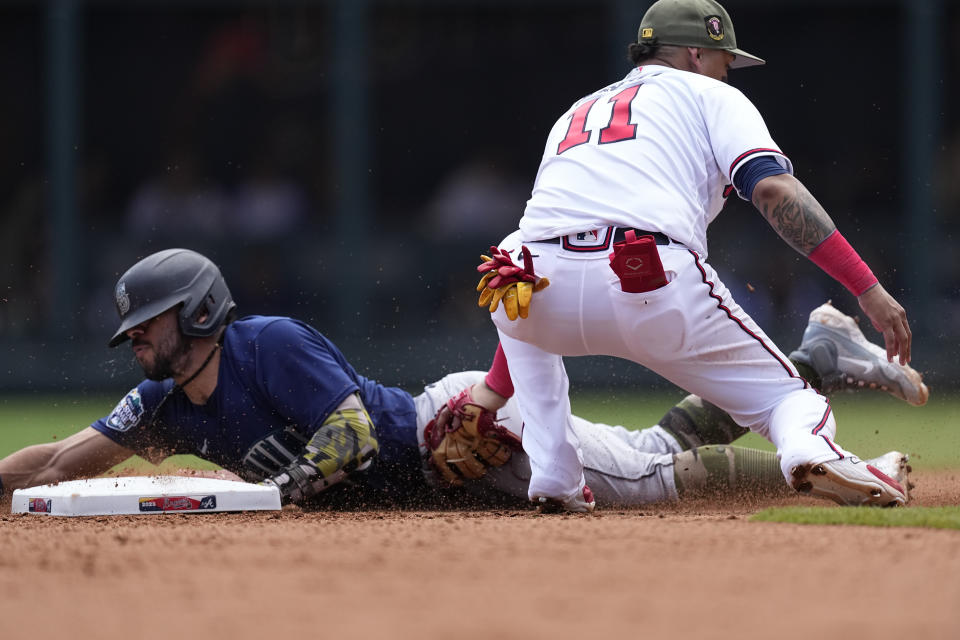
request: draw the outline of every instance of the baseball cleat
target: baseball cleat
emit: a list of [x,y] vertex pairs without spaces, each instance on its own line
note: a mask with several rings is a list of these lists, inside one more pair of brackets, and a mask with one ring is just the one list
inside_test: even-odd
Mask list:
[[592,513],[595,508],[595,500],[592,492],[589,487],[585,485],[582,492],[574,495],[562,500],[543,496],[536,496],[530,501],[537,507],[537,512],[543,514],[572,512],[577,513]]
[[838,391],[866,388],[882,390],[915,406],[925,405],[929,396],[929,391],[920,374],[910,366],[888,361],[885,349],[868,341],[853,318],[842,313],[828,302],[818,307],[812,311],[799,348],[789,355],[791,359],[813,368],[822,379],[822,392],[826,394]]
[[908,500],[906,488],[898,481],[869,462],[864,462],[853,456],[815,464],[797,465],[791,471],[791,486],[799,492],[828,498],[841,505],[854,506],[864,505],[890,507],[904,505]]
[[879,457],[864,461],[869,465],[871,465],[897,482],[903,488],[907,501],[909,501],[909,492],[916,486],[909,480],[909,475],[912,471],[912,467],[909,463],[909,455],[896,451],[891,451]]

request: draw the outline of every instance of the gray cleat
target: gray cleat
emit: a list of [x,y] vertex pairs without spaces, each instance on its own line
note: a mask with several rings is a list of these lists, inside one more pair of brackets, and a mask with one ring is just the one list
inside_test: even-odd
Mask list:
[[884,390],[914,406],[925,405],[929,396],[929,391],[920,374],[910,366],[888,361],[885,349],[868,341],[853,318],[842,313],[828,302],[818,307],[812,311],[799,348],[789,355],[791,359],[813,368],[822,379],[822,393],[865,388]]

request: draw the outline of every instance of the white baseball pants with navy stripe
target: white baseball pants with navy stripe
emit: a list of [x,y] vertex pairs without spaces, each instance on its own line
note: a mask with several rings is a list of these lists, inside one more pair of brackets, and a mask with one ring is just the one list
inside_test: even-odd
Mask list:
[[[680,387],[726,410],[737,423],[766,437],[776,446],[785,479],[795,465],[837,459],[851,455],[833,442],[836,426],[828,401],[806,383],[786,357],[733,299],[712,268],[697,253],[677,244],[657,246],[669,284],[648,293],[624,293],[609,264],[609,249],[592,252],[570,251],[555,243],[525,243],[533,254],[536,274],[550,279],[550,286],[534,294],[528,318],[510,321],[501,307],[493,316],[510,369],[524,425],[522,441],[531,463],[530,497],[544,496],[564,499],[579,492],[584,484],[582,445],[572,427],[564,356],[609,355],[637,362]],[[514,232],[499,245],[519,261],[520,233]]]

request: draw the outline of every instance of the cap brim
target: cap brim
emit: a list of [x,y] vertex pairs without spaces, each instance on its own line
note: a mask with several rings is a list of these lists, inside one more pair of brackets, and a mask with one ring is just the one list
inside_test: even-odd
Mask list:
[[730,64],[730,68],[742,68],[746,67],[764,65],[765,61],[762,59],[739,49],[728,49],[727,51],[736,56],[735,60]]

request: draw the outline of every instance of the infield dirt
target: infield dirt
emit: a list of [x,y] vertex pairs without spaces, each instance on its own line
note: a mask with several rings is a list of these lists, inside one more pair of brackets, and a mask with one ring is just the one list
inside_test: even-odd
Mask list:
[[[602,510],[596,516],[540,515],[526,511],[304,511],[291,507],[271,513],[54,518],[31,515],[0,515],[0,638],[6,640],[60,638],[148,639],[195,638],[446,638],[817,638],[960,638],[960,531],[922,529],[808,526],[748,522],[750,514],[771,504],[824,504],[806,497],[757,504],[697,501],[632,510]],[[914,505],[960,505],[960,472],[915,473]],[[1,506],[9,514],[9,498]]]

